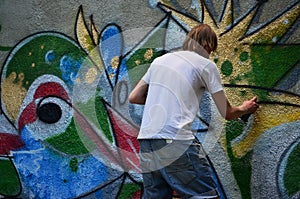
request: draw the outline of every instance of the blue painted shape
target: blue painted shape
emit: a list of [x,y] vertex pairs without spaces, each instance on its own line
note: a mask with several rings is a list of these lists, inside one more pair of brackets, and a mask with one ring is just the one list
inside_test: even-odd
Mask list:
[[[22,138],[26,146],[26,148],[13,152],[14,163],[20,175],[25,194],[29,194],[34,196],[34,198],[72,198],[87,193],[107,180],[108,176],[107,171],[107,167],[97,159],[91,155],[83,156],[68,156],[52,150],[45,146],[38,140],[33,137],[28,129],[25,127],[21,133]],[[70,166],[70,162],[73,158],[77,158],[78,161],[77,170],[73,172]]]

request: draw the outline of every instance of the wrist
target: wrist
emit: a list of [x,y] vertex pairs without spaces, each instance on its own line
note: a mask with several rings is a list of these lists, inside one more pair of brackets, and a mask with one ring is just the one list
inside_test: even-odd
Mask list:
[[239,111],[242,115],[247,113],[248,112],[248,108],[246,106],[242,105],[238,106],[238,109]]

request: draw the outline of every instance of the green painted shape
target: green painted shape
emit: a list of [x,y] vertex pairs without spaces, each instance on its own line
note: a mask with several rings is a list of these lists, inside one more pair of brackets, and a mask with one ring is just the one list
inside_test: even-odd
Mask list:
[[233,70],[233,66],[231,62],[227,60],[223,62],[221,66],[221,70],[222,74],[226,76],[230,76],[232,74]]
[[127,184],[124,184],[121,191],[120,196],[117,198],[122,199],[128,199],[132,198],[132,197],[135,193],[141,189],[139,185],[131,183]]
[[12,162],[7,159],[0,159],[0,195],[12,196],[16,196],[20,192],[21,186],[20,181],[19,183],[18,175]]
[[111,133],[109,120],[107,111],[102,101],[102,98],[98,96],[97,95],[95,104],[96,114],[97,118],[101,128],[106,138],[112,143],[113,143],[114,139]]
[[238,136],[243,132],[243,124],[238,121],[232,120],[226,122],[226,137],[227,149],[228,157],[230,158],[231,166],[232,171],[237,183],[239,187],[242,198],[243,199],[251,199],[251,171],[252,169],[251,164],[251,160],[252,152],[247,153],[247,154],[240,158],[236,158],[233,154],[232,148],[231,145],[231,141]]
[[289,196],[291,196],[297,193],[298,192],[300,192],[300,163],[299,165],[300,159],[300,144],[298,144],[291,153],[289,157],[288,158],[287,164],[284,173],[284,185],[286,189]]
[[[12,72],[16,72],[17,76],[22,73],[24,74],[23,86],[28,89],[32,82],[38,77],[45,74],[50,74],[55,75],[62,78],[62,72],[60,69],[60,62],[61,58],[65,55],[69,56],[73,60],[82,61],[87,55],[84,51],[79,48],[76,43],[65,36],[51,33],[47,34],[46,33],[41,35],[35,35],[22,41],[11,53],[9,61],[5,67],[6,69],[6,77],[8,77]],[[46,62],[45,57],[48,52],[53,50],[55,57],[51,62]]]
[[237,120],[231,120],[226,122],[226,128],[225,126],[227,135],[226,138],[229,140],[227,141],[231,141],[240,135],[243,131],[243,123],[242,123]]
[[[148,50],[143,48],[138,50],[128,59],[126,63],[128,68],[128,74],[130,78],[132,85],[135,85],[142,77],[147,71],[150,65],[153,61],[156,58],[164,54],[163,53],[162,51],[153,51],[153,57],[152,55],[151,59],[147,60],[144,59],[144,55],[146,52]],[[140,62],[137,66],[136,61],[137,60],[141,61]]]
[[70,167],[73,172],[77,172],[78,168],[78,159],[76,158],[72,158],[70,161]]
[[249,56],[249,53],[245,51],[241,53],[239,57],[240,59],[240,61],[244,62],[248,60]]
[[[133,54],[127,59],[126,63],[130,80],[131,81],[131,85],[135,85],[142,77],[146,72],[150,65],[153,61],[156,58],[166,53],[162,50],[165,46],[165,37],[167,29],[168,24],[168,20],[163,20],[159,25],[159,27],[157,27],[149,34],[150,36],[146,38],[142,41],[142,44],[135,49],[133,50]],[[150,49],[154,50],[153,51],[153,54],[151,58],[149,58],[145,59],[144,54],[145,56],[146,51]],[[137,65],[136,61],[140,61]]]
[[99,95],[100,91],[97,91],[98,95],[97,93],[95,97],[90,99],[85,103],[78,103],[77,102],[76,107],[89,122],[94,125],[98,128],[102,130],[103,133],[110,143],[112,143],[114,139],[110,129],[111,129],[109,121],[109,119],[107,111],[103,101],[102,100],[103,98]]
[[72,118],[71,122],[67,128],[63,133],[47,138],[45,141],[52,145],[53,147],[62,152],[71,155],[77,155],[84,154],[88,153],[88,151],[85,147],[80,138],[77,131],[80,129],[76,128],[74,120]]
[[[260,86],[269,88],[273,88],[279,80],[285,76],[296,64],[299,60],[300,49],[300,45],[288,45],[284,46],[276,45],[272,46],[260,45],[251,45],[251,60],[252,70],[249,74],[249,83],[252,85]],[[261,90],[255,90],[258,96],[261,100],[268,99],[268,92]]]

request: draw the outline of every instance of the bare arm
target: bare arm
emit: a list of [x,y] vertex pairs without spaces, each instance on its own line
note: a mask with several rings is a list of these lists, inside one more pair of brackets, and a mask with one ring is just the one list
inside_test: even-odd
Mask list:
[[255,112],[259,106],[258,105],[256,102],[257,101],[257,97],[253,97],[252,99],[245,101],[240,105],[238,106],[232,106],[228,100],[224,92],[225,91],[219,91],[219,92],[212,94],[213,100],[214,100],[219,111],[222,116],[227,120],[231,120],[236,119],[246,114],[251,114]]
[[129,102],[135,104],[145,104],[146,99],[148,90],[148,85],[145,81],[141,80],[140,80],[130,94],[128,100],[129,98]]

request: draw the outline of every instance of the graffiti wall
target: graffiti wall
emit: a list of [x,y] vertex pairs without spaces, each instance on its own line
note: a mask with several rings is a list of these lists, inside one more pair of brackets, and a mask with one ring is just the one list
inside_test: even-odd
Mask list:
[[[300,89],[299,85],[300,71],[300,20],[300,0],[279,1],[255,0],[244,2],[237,0],[182,0],[84,1],[80,2],[64,1],[11,1],[5,0],[0,2],[0,62],[1,66],[0,151],[0,198],[130,198],[139,199],[142,194],[142,180],[138,154],[139,146],[136,137],[138,133],[144,106],[129,104],[128,97],[130,91],[147,70],[151,62],[157,57],[170,51],[179,49],[186,34],[195,24],[208,23],[218,35],[218,48],[210,57],[217,65],[221,74],[226,93],[231,103],[236,105],[257,95],[260,107],[254,115],[249,115],[233,121],[226,121],[220,117],[208,93],[202,99],[198,115],[192,126],[195,135],[202,142],[211,166],[222,199],[300,198]],[[175,191],[173,198],[179,198]]]

